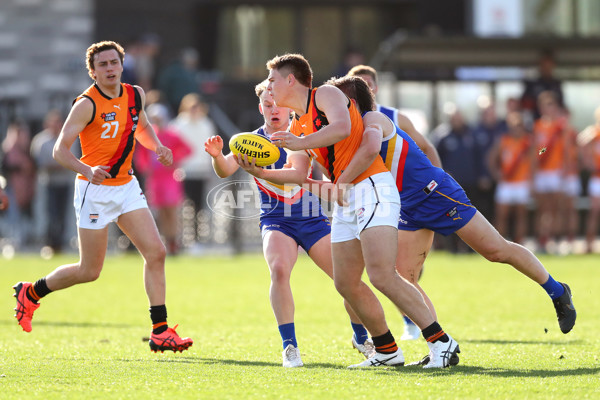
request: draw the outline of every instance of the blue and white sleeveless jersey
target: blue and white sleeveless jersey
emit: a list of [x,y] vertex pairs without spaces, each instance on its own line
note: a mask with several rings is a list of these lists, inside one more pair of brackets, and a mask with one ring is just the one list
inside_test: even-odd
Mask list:
[[393,124],[397,126],[398,126],[397,113],[398,110],[395,108],[383,106],[379,104],[376,104],[376,111],[378,111],[382,113],[392,120]]
[[[320,205],[319,198],[315,195],[299,186],[294,184],[284,185],[275,184],[266,180],[253,177],[261,197],[261,219],[266,216],[272,217],[303,218],[317,217],[321,219],[326,217]],[[280,159],[271,165],[262,168],[269,169],[281,169],[287,163],[287,154],[286,149],[280,147]],[[269,137],[266,133],[263,126],[253,132],[269,139]]]
[[394,177],[398,189],[400,193],[402,209],[407,209],[416,205],[428,196],[439,184],[445,178],[446,174],[443,170],[432,165],[430,161],[409,135],[395,124],[395,132],[394,132],[383,138],[380,155],[388,169]]

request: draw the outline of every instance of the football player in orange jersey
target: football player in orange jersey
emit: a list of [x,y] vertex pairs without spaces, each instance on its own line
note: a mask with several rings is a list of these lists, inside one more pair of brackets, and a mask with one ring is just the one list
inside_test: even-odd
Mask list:
[[[62,265],[46,276],[35,282],[19,282],[14,287],[17,300],[16,317],[24,331],[30,332],[33,313],[40,305],[38,300],[51,292],[67,288],[77,284],[93,281],[98,278],[102,270],[107,247],[109,222],[115,221],[140,252],[144,260],[144,282],[150,305],[150,312],[153,328],[149,344],[152,351],[184,351],[194,343],[190,338],[180,338],[173,328],[168,327],[165,300],[165,265],[166,251],[137,180],[130,169],[136,139],[145,147],[155,152],[158,161],[164,165],[170,165],[173,159],[171,150],[162,145],[148,121],[144,110],[145,94],[140,87],[120,83],[123,70],[124,50],[117,42],[105,41],[90,45],[86,53],[86,66],[94,84],[76,99],[54,147],[53,156],[63,166],[77,172],[74,201],[77,218],[80,258],[77,263]],[[82,158],[78,159],[69,149],[78,136],[81,142]]]
[[[347,300],[371,334],[376,348],[375,355],[363,362],[350,367],[371,367],[404,364],[404,357],[387,325],[382,307],[372,291],[365,289],[361,279],[365,267],[372,284],[402,310],[418,325],[424,327],[422,332],[430,348],[430,361],[424,368],[441,368],[449,366],[450,359],[459,351],[457,342],[444,332],[431,313],[419,291],[411,284],[399,276],[395,269],[400,201],[394,179],[381,159],[376,159],[351,181],[345,179],[344,170],[357,151],[363,136],[362,116],[342,91],[332,85],[324,85],[317,88],[312,88],[312,71],[308,62],[301,55],[287,54],[273,58],[267,63],[269,89],[277,106],[288,107],[294,111],[296,115],[289,132],[277,132],[272,135],[273,142],[292,150],[308,149],[336,186],[335,191],[347,185],[347,204],[341,207],[337,202],[334,206],[331,238],[335,285],[342,296]],[[366,126],[365,131],[381,131],[381,125]]]
[[588,184],[588,194],[590,201],[590,205],[589,212],[586,219],[586,234],[587,252],[591,253],[595,251],[595,243],[597,236],[598,226],[600,215],[600,107],[597,107],[594,112],[595,124],[588,126],[578,135],[577,140],[578,144],[581,148],[585,167],[591,174]]

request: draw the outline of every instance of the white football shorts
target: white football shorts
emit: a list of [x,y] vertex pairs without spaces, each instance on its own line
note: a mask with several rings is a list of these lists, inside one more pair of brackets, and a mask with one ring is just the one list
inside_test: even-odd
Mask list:
[[335,204],[332,216],[331,239],[332,243],[344,242],[360,238],[360,233],[367,228],[378,226],[392,226],[397,228],[400,214],[400,197],[392,175],[388,172],[384,172],[372,176],[350,187],[347,192],[346,199],[349,205],[345,207],[341,207]]
[[562,192],[562,180],[561,171],[557,170],[550,171],[538,171],[534,177],[534,191],[537,193],[551,193]]
[[600,177],[591,177],[588,183],[588,195],[592,197],[600,197]]
[[102,229],[112,222],[117,220],[119,216],[128,212],[143,208],[148,208],[147,202],[137,179],[134,176],[131,181],[124,185],[117,186],[99,185],[92,184],[88,181],[80,179],[76,179],[74,195],[74,204],[77,222],[78,227],[89,229]]
[[564,179],[562,190],[567,196],[572,197],[577,197],[581,195],[582,190],[581,183],[580,179],[578,175],[567,175]]
[[510,205],[525,205],[529,203],[530,199],[530,184],[527,180],[522,182],[499,182],[496,188],[495,199],[496,203]]

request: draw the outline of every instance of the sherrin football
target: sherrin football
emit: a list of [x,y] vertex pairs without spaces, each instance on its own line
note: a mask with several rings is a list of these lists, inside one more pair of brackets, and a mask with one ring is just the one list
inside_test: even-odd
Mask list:
[[254,157],[256,160],[255,165],[262,167],[270,165],[276,162],[280,156],[280,151],[271,141],[264,136],[252,133],[240,133],[231,137],[229,143],[229,147],[232,153],[236,155],[240,154],[247,155],[250,162]]

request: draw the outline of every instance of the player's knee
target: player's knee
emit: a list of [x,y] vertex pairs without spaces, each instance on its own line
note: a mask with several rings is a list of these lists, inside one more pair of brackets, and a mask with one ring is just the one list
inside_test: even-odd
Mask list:
[[506,261],[507,257],[506,250],[506,246],[490,246],[484,250],[481,254],[483,256],[490,262],[501,263]]
[[356,288],[352,285],[350,281],[334,276],[334,284],[336,289],[340,295],[345,298],[351,298],[353,297],[353,293],[355,293]]
[[281,263],[275,263],[270,266],[270,272],[271,282],[275,283],[288,282],[290,278],[290,269],[285,265]]
[[167,253],[166,248],[162,242],[158,246],[153,246],[152,250],[147,252],[143,255],[148,265],[164,265],[166,259]]
[[386,287],[389,282],[390,279],[383,274],[377,269],[368,269],[368,274],[369,280],[374,287],[378,290],[382,292],[384,292]]

